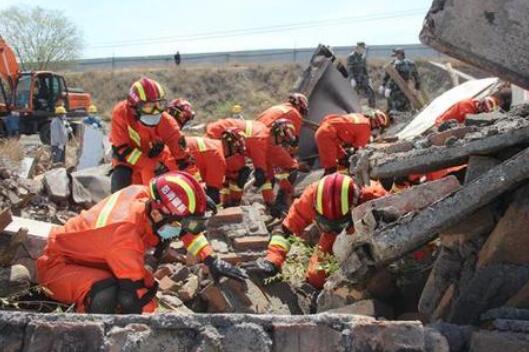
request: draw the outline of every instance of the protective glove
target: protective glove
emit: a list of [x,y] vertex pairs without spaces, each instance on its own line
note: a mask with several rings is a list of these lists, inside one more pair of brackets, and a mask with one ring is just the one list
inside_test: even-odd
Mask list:
[[248,264],[245,268],[249,272],[255,274],[264,279],[270,277],[275,276],[279,272],[279,268],[274,264],[264,258],[258,258],[257,260]]
[[357,83],[355,79],[353,78],[351,78],[350,83],[353,89],[354,88],[357,86]]
[[384,95],[385,89],[385,88],[382,84],[380,87],[379,85],[378,92],[380,95]]
[[160,155],[164,148],[164,143],[160,141],[157,141],[152,144],[150,149],[148,152],[148,157],[150,158],[154,158]]
[[208,256],[204,261],[204,262],[208,267],[214,281],[217,283],[219,282],[220,278],[224,276],[238,281],[245,282],[243,281],[249,277],[243,271],[222,260],[212,256]]
[[256,168],[254,172],[254,176],[255,180],[253,184],[254,187],[259,188],[265,184],[266,180],[266,176],[264,170],[260,168]]
[[180,170],[184,170],[186,169],[194,163],[194,161],[190,156],[187,158],[185,158],[177,160],[178,168]]
[[242,189],[245,185],[251,173],[251,168],[247,166],[244,167],[239,170],[239,171],[236,182],[238,187]]
[[163,163],[162,162],[158,162],[155,167],[154,173],[156,177],[157,176],[158,176],[166,173],[170,171],[167,166]]
[[384,95],[386,98],[390,98],[389,97],[391,93],[391,89],[387,88],[384,90]]

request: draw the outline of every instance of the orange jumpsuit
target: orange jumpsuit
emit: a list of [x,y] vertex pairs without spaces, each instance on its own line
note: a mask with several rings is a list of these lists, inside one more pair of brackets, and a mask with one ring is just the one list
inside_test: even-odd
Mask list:
[[219,190],[223,187],[227,166],[221,141],[203,137],[185,137],[187,146],[194,159],[202,180],[206,186],[216,188]]
[[[247,120],[243,120],[227,118],[208,124],[206,128],[206,135],[211,138],[220,139],[223,132],[229,128],[237,128],[243,131],[245,135],[247,156],[251,159],[254,169],[260,169],[266,174],[267,169],[269,133],[268,128],[263,124],[257,121]],[[267,204],[273,203],[273,196],[272,185],[269,178],[260,189]],[[229,184],[230,190],[230,194],[229,198],[233,200],[241,199],[243,190],[238,187],[233,181]],[[235,161],[235,165],[242,167],[246,166],[240,164],[240,159],[234,158],[231,162]],[[235,169],[234,165],[229,169]],[[236,178],[229,180],[236,180]]]
[[284,103],[282,104],[276,105],[269,108],[263,112],[257,117],[257,121],[258,121],[264,124],[269,128],[271,128],[273,123],[279,119],[286,119],[290,120],[293,124],[295,128],[295,132],[298,137],[300,133],[302,125],[303,118],[296,108],[289,103]]
[[[93,284],[111,278],[121,280],[142,281],[144,287],[136,290],[140,299],[154,283],[153,274],[144,267],[144,255],[147,250],[157,245],[159,241],[147,220],[146,202],[149,198],[147,186],[132,185],[117,192],[103,200],[90,209],[71,219],[64,226],[52,228],[43,255],[36,260],[37,281],[51,292],[51,298],[67,304],[75,303],[77,311],[86,312],[85,299]],[[181,237],[186,248],[202,259],[213,252],[203,235],[194,235],[186,234]],[[153,300],[143,307],[143,312],[154,312],[157,303]]]
[[[314,206],[314,197],[319,181],[317,181],[306,188],[303,192],[300,197],[295,200],[290,208],[288,213],[282,223],[283,227],[296,236],[301,236],[303,232],[316,218],[316,212]],[[308,282],[316,288],[322,288],[326,279],[325,271],[320,269],[320,264],[323,259],[321,254],[332,254],[332,248],[336,238],[337,234],[323,232],[320,237],[319,242],[309,262],[306,277]],[[378,182],[373,182],[370,186],[362,188],[360,192],[359,204],[388,194]],[[266,259],[281,268],[286,256],[284,249],[279,246],[274,248],[273,239],[270,244]]]
[[453,119],[457,120],[459,123],[463,123],[465,119],[467,114],[476,114],[478,111],[478,106],[479,100],[470,98],[471,99],[466,99],[459,102],[455,104],[444,113],[436,119],[435,124],[437,126],[441,125],[444,122]]
[[[154,175],[154,171],[158,162],[161,162],[171,170],[177,170],[176,161],[187,159],[188,155],[184,147],[183,138],[177,123],[171,116],[164,112],[158,125],[154,127],[149,127],[142,124],[136,117],[133,109],[129,107],[126,101],[121,101],[114,108],[112,112],[111,129],[109,138],[114,150],[113,166],[122,165],[128,166],[133,170],[132,177],[132,184],[147,184]],[[149,158],[148,153],[153,144],[162,142],[165,145],[164,149],[157,157]],[[118,153],[122,157],[117,157]]]
[[356,148],[362,148],[369,142],[371,135],[371,127],[370,120],[363,115],[354,113],[345,115],[329,115],[325,116],[315,134],[315,138],[319,153],[320,163],[325,169],[330,168],[337,167],[338,161],[344,158],[346,154],[344,146],[348,146]]

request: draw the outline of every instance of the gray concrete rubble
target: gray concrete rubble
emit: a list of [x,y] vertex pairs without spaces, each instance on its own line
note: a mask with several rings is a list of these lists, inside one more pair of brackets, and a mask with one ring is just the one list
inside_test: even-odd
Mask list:
[[512,0],[499,1],[491,0],[475,0],[467,1],[435,0],[426,17],[420,37],[421,42],[438,50],[448,55],[481,68],[494,75],[525,88],[529,89],[529,58],[525,44],[526,39],[529,32],[529,25],[524,15],[529,12],[529,5],[526,1]]

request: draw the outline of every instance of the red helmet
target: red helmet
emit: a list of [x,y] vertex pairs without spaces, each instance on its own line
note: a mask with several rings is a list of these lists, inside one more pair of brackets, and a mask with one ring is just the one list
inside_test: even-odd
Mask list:
[[371,127],[374,128],[381,128],[383,129],[388,127],[390,122],[389,116],[380,110],[376,109],[370,117]]
[[359,190],[351,177],[339,173],[335,173],[324,177],[318,182],[314,196],[313,202],[316,213],[316,223],[321,227],[322,231],[327,232],[339,233],[352,223],[351,210],[358,203],[359,195]]
[[167,111],[170,115],[174,117],[180,127],[183,127],[185,124],[193,119],[196,113],[193,111],[191,103],[189,101],[182,99],[178,98],[171,101],[167,107]]
[[127,100],[130,106],[147,114],[162,113],[166,106],[165,92],[161,85],[154,80],[147,78],[142,78],[131,85],[128,95]]
[[244,133],[240,128],[235,127],[231,127],[223,131],[221,135],[221,139],[225,148],[227,152],[227,156],[231,156],[237,154],[244,154],[246,151],[246,141]]
[[498,102],[494,97],[490,96],[488,96],[480,101],[478,104],[478,110],[481,112],[491,112],[497,109],[498,107]]
[[168,172],[151,180],[149,187],[152,201],[152,208],[158,210],[165,215],[178,218],[195,215],[200,216],[206,212],[207,206],[207,198],[204,190],[193,176],[185,172],[177,171],[179,172]]
[[308,111],[308,100],[306,96],[300,93],[290,93],[288,97],[288,102],[294,106],[302,115],[306,115]]
[[273,135],[275,140],[275,144],[280,145],[287,147],[297,147],[298,141],[295,131],[295,127],[291,121],[287,119],[279,119],[274,121],[271,127],[271,131]]

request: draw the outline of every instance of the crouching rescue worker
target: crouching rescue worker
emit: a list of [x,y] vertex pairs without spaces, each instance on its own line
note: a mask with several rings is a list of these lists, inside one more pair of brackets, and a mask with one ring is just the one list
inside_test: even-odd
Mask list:
[[436,119],[435,125],[438,127],[445,122],[451,120],[455,120],[459,123],[464,123],[465,119],[468,114],[476,114],[480,113],[491,112],[499,108],[500,104],[499,98],[494,96],[489,96],[480,100],[478,99],[466,99],[459,102],[455,104],[449,109],[444,113]]
[[142,78],[141,80],[134,82],[130,88],[127,99],[118,103],[113,109],[112,114],[110,137],[113,151],[113,171],[111,177],[111,191],[115,192],[131,184],[146,184],[156,175],[171,170],[185,170],[189,167],[191,162],[185,147],[185,140],[175,119],[165,112],[166,106],[165,93],[160,84],[150,78]]
[[365,147],[369,142],[373,131],[377,129],[385,129],[389,124],[389,119],[387,115],[380,110],[376,110],[370,115],[366,115],[355,113],[343,115],[336,115],[334,114],[325,116],[315,134],[315,138],[319,154],[319,159],[322,166],[325,170],[325,175],[333,173],[339,169],[348,169],[349,158],[351,154],[351,148],[358,149]]
[[279,230],[275,230],[269,243],[266,257],[260,258],[247,268],[265,277],[277,274],[280,270],[290,249],[289,236],[299,236],[303,233],[304,229],[314,222],[321,233],[320,239],[310,260],[306,276],[307,281],[316,288],[321,289],[326,281],[326,273],[320,267],[325,255],[330,254],[337,235],[345,230],[349,233],[354,232],[351,213],[352,208],[366,201],[385,195],[387,193],[378,193],[380,188],[373,189],[367,188],[360,189],[349,176],[338,173],[334,173],[325,177],[306,188],[300,197],[294,201]]
[[207,197],[198,182],[190,175],[184,172],[170,172],[153,179],[149,186],[133,185],[113,194],[90,209],[71,219],[63,226],[54,228],[51,232],[43,255],[36,260],[38,282],[49,292],[50,297],[60,302],[75,305],[78,312],[111,314],[115,313],[132,314],[155,311],[156,306],[155,297],[157,286],[152,274],[144,265],[144,252],[153,247],[167,245],[168,241],[180,238],[189,252],[205,263],[216,282],[222,276],[243,280],[246,274],[215,256],[204,234],[207,204]]
[[289,120],[294,124],[297,138],[299,136],[304,118],[308,112],[308,100],[305,95],[298,93],[291,93],[285,103],[273,106],[264,111],[257,117],[257,121],[265,124],[268,128],[272,127],[273,122],[279,119],[285,119]]
[[206,186],[206,193],[215,203],[219,208],[221,204],[221,189],[223,188],[227,167],[223,142],[205,137],[186,137],[186,141],[189,151],[195,162],[195,164],[199,171],[200,179]]

